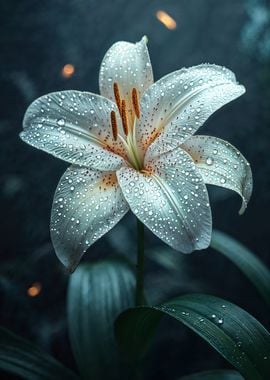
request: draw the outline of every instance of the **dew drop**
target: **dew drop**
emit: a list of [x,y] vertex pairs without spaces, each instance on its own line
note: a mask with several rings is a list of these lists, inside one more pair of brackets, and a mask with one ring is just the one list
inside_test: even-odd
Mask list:
[[215,150],[214,148],[213,153],[215,156],[218,152],[218,150],[216,149]]
[[207,165],[211,166],[213,163],[213,159],[211,157],[207,157],[206,162]]
[[65,124],[65,120],[62,118],[57,120],[57,125],[60,126],[64,126]]
[[219,325],[222,325],[224,322],[223,318],[219,318],[217,322]]
[[221,184],[225,184],[226,183],[226,179],[222,178],[221,177],[220,182]]

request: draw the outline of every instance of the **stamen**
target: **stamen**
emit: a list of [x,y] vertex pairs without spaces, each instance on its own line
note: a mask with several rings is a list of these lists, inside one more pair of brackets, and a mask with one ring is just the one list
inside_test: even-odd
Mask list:
[[121,99],[119,87],[117,83],[116,82],[113,84],[113,88],[115,100],[120,114],[121,114]]
[[132,97],[133,109],[134,107],[135,114],[138,120],[140,117],[140,107],[139,102],[137,89],[135,88],[133,88],[132,91]]
[[121,107],[121,115],[123,130],[126,136],[128,135],[128,125],[126,109],[126,104],[125,100],[122,100]]
[[112,129],[113,137],[115,141],[117,140],[118,130],[117,124],[116,115],[115,111],[111,111],[111,125]]

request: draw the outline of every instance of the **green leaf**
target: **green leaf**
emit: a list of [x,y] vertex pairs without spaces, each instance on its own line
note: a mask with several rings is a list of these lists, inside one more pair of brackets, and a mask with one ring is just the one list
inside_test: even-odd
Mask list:
[[268,332],[255,318],[239,307],[227,301],[213,296],[201,294],[193,294],[179,297],[169,302],[156,307],[143,307],[130,309],[121,314],[116,323],[116,332],[121,350],[128,354],[129,359],[138,360],[148,348],[157,325],[163,315],[168,315],[183,323],[203,338],[234,366],[238,369],[241,374],[248,380],[270,380],[270,336]]
[[0,328],[0,368],[5,371],[13,374],[18,375],[22,378],[34,380],[46,379],[51,380],[62,380],[60,379],[75,380],[79,378],[71,371],[65,367],[59,362],[36,346],[24,339],[1,327]]
[[87,263],[79,266],[71,277],[69,285],[68,296],[68,321],[70,338],[74,355],[82,376],[86,379],[115,379],[124,378],[122,373],[125,369],[120,360],[114,334],[114,322],[117,316],[124,310],[134,305],[135,287],[135,282],[134,275],[129,265],[126,261],[118,259],[110,259],[91,264]]
[[238,372],[230,370],[212,370],[210,371],[205,371],[185,376],[180,378],[179,380],[244,380],[244,379]]
[[223,254],[235,264],[249,279],[254,285],[257,289],[268,305],[270,307],[270,272],[268,268],[248,249],[237,241],[225,234],[221,232],[217,231],[213,231],[211,245],[212,248]]

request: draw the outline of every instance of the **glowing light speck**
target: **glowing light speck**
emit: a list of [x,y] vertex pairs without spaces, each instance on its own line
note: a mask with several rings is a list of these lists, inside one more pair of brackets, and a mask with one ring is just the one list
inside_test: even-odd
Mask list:
[[42,287],[41,283],[37,282],[33,283],[27,290],[27,293],[29,297],[35,297],[39,295],[41,291]]
[[75,67],[71,64],[67,64],[63,66],[61,73],[64,78],[69,78],[73,75],[75,71]]
[[156,14],[157,19],[167,28],[171,30],[176,29],[177,25],[176,21],[167,13],[165,11],[159,10]]

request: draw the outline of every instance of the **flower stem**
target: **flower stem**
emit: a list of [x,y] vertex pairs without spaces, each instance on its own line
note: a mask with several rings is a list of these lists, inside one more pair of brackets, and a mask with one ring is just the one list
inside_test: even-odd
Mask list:
[[144,303],[144,225],[138,218],[137,220],[137,256],[136,277],[136,284],[135,305],[138,306],[142,306]]

